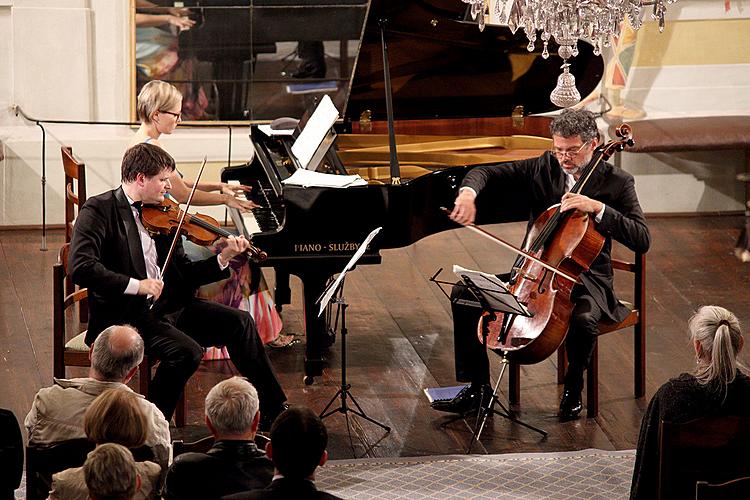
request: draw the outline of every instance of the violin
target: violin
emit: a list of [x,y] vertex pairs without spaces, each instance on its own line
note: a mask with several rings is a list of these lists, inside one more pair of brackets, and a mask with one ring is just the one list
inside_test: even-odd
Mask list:
[[[486,343],[488,348],[503,352],[513,362],[521,364],[532,364],[542,361],[558,349],[566,336],[573,307],[571,296],[572,289],[580,281],[579,276],[587,270],[599,254],[606,240],[594,227],[593,218],[586,213],[576,210],[561,212],[559,205],[554,205],[537,218],[529,232],[526,247],[521,251],[511,271],[509,290],[529,311],[529,316],[485,312],[479,322],[478,331],[479,340]],[[598,165],[609,158],[612,154],[634,144],[629,126],[623,123],[617,131],[618,138],[599,148],[571,190],[572,193],[580,193]]]
[[[142,221],[145,228],[152,234],[171,234],[176,231],[183,213],[177,202],[169,198],[165,197],[161,204],[155,205],[144,205],[142,209]],[[201,246],[207,246],[214,242],[218,237],[228,237],[234,235],[220,227],[218,222],[210,216],[202,214],[187,214],[181,229],[181,234],[194,243]],[[265,260],[267,256],[266,252],[250,244],[247,252],[252,259],[257,262]]]

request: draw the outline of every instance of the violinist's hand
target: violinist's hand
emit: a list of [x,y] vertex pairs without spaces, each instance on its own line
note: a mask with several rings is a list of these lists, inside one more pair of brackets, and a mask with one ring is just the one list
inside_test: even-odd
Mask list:
[[163,281],[154,279],[145,279],[139,281],[138,295],[152,296],[154,300],[157,300],[162,292],[164,284]]
[[475,201],[476,195],[471,189],[462,189],[454,202],[454,208],[449,217],[456,222],[463,225],[469,224],[474,222],[476,214],[476,208]]
[[226,244],[219,255],[220,260],[222,264],[226,264],[234,257],[248,250],[250,243],[244,236],[230,236],[222,240],[226,243]]
[[580,211],[592,214],[597,214],[604,206],[602,202],[595,200],[583,195],[572,193],[567,193],[563,195],[560,207],[561,212],[576,209],[580,210]]
[[229,194],[225,194],[225,205],[232,208],[236,208],[243,212],[246,212],[254,208],[258,208],[260,206],[255,203],[251,201],[247,200],[242,200],[237,198],[233,195]]
[[252,188],[249,186],[237,184],[221,183],[221,192],[234,197],[245,192],[251,192]]

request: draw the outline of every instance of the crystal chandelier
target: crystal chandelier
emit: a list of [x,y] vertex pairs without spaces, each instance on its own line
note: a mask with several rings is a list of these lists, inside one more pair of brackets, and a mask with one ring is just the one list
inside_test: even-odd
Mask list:
[[580,102],[580,95],[575,86],[575,78],[569,71],[568,59],[578,54],[577,43],[579,39],[584,39],[594,45],[594,55],[600,55],[603,48],[609,46],[613,37],[619,37],[622,22],[625,18],[636,31],[642,26],[644,13],[650,5],[652,9],[651,18],[658,20],[660,32],[664,29],[666,6],[677,0],[461,0],[470,5],[471,15],[478,23],[480,31],[484,29],[487,16],[493,8],[493,14],[514,33],[522,27],[529,41],[528,50],[533,52],[538,37],[543,42],[542,58],[549,58],[548,45],[551,38],[559,45],[558,54],[563,60],[563,72],[558,78],[558,84],[549,97],[553,103],[560,107],[568,107]]

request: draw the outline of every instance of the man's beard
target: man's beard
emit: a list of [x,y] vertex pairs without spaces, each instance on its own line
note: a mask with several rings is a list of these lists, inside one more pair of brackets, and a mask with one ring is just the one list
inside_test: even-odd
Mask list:
[[576,165],[571,168],[566,167],[568,166],[563,165],[563,169],[567,174],[571,175],[575,175],[580,173],[583,169],[583,165]]

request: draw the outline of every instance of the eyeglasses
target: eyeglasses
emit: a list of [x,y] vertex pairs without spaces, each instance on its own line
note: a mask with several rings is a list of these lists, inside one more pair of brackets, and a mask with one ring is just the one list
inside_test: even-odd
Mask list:
[[552,149],[550,152],[559,159],[566,157],[572,158],[578,155],[591,141],[586,141],[579,147],[571,149],[565,150]]
[[165,110],[159,110],[159,112],[171,115],[175,117],[177,119],[175,120],[181,121],[181,113],[177,113]]

